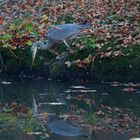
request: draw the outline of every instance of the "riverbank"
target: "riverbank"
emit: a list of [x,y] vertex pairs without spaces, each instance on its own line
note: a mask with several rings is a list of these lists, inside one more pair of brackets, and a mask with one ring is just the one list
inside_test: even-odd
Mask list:
[[[133,45],[130,47],[126,48],[122,48],[115,51],[108,51],[107,48],[103,50],[98,51],[97,53],[95,49],[92,50],[94,54],[87,55],[89,50],[84,49],[79,51],[75,54],[70,54],[69,59],[70,60],[67,59],[65,63],[61,65],[58,62],[58,60],[54,59],[57,55],[52,54],[48,51],[42,53],[42,52],[39,53],[37,59],[36,57],[35,66],[31,68],[31,56],[30,47],[25,50],[18,49],[16,50],[10,51],[6,48],[2,48],[1,51],[1,55],[2,59],[1,64],[3,63],[1,75],[16,77],[27,78],[34,78],[41,77],[46,79],[69,80],[73,80],[79,79],[84,80],[88,80],[95,81],[93,80],[102,81],[136,81],[136,82],[140,81],[140,56],[140,46],[138,45]],[[79,60],[79,54],[83,54],[81,55]],[[75,56],[77,59],[73,60]],[[114,56],[117,55],[119,56]]]

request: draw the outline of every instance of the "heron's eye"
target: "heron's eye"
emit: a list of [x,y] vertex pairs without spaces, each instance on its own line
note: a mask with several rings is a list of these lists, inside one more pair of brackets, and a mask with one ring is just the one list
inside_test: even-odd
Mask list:
[[37,49],[40,49],[40,45],[37,45]]

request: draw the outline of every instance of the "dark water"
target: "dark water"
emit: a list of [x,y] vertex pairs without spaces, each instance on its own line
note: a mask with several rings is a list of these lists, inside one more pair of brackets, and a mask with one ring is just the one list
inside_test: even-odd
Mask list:
[[[124,109],[128,108],[127,109],[135,114],[135,115],[140,116],[140,88],[136,87],[137,90],[133,91],[128,94],[121,90],[125,87],[123,85],[115,87],[109,86],[108,84],[90,83],[69,83],[57,81],[33,80],[35,81],[27,80],[18,80],[20,79],[12,80],[1,80],[3,81],[10,81],[12,84],[0,84],[0,104],[9,104],[14,102],[27,105],[32,108],[33,106],[33,95],[38,106],[40,106],[40,112],[50,112],[59,115],[64,115],[70,113],[76,112],[76,109],[81,109],[89,112],[89,107],[81,101],[77,100],[77,96],[80,97],[79,94],[88,94],[86,96],[91,99],[96,103],[96,107],[90,108],[92,112],[97,109],[95,108],[101,104],[103,104]],[[51,133],[49,138],[44,139],[53,140],[89,140],[93,139],[94,140],[129,140],[130,137],[129,134],[122,134],[106,132],[97,132],[99,133],[92,132],[89,138],[81,137],[68,137]],[[0,130],[0,140],[42,140],[43,138],[36,135],[27,135],[18,129],[18,128],[13,131],[4,131]],[[56,103],[62,103],[62,105],[50,105]],[[70,105],[76,106],[75,108],[71,108]],[[88,92],[84,92],[85,89]]]

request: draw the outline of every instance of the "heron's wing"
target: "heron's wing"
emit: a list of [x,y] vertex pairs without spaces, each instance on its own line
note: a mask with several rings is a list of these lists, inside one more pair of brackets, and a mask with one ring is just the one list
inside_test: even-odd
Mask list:
[[74,126],[70,123],[63,120],[54,120],[56,121],[52,121],[49,125],[49,129],[53,132],[60,135],[69,136],[79,136],[81,133],[79,128],[75,126]]
[[87,27],[82,24],[78,24],[74,23],[76,24],[66,24],[58,25],[48,31],[48,38],[49,38],[55,42],[69,39],[73,38],[83,29]]

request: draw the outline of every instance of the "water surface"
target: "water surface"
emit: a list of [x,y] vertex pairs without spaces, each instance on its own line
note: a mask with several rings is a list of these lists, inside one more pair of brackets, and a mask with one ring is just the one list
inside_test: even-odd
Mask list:
[[[65,115],[71,113],[77,112],[76,109],[89,111],[89,107],[81,101],[76,99],[81,98],[80,94],[84,94],[84,97],[92,99],[97,105],[90,107],[91,111],[94,111],[102,104],[114,107],[122,108],[123,109],[127,109],[135,115],[140,116],[140,88],[136,87],[137,90],[127,93],[121,89],[126,88],[123,85],[119,86],[111,86],[105,83],[104,84],[98,83],[83,83],[77,82],[73,83],[69,83],[57,81],[35,80],[25,80],[17,79],[13,80],[5,79],[0,79],[3,81],[10,81],[12,84],[0,84],[0,104],[9,104],[15,102],[19,104],[23,104],[33,108],[33,95],[35,98],[36,104],[40,107],[39,112],[46,112],[53,113],[57,115]],[[106,131],[97,133],[92,131],[89,138],[79,137],[67,137],[51,133],[49,138],[45,139],[52,140],[80,140],[84,139],[91,140],[89,139],[98,140],[127,140],[131,137],[128,132],[128,134],[111,133]],[[4,132],[6,131],[0,131],[0,140],[37,140],[43,139],[37,135],[27,135],[20,131],[17,127],[17,129],[10,131]],[[62,106],[57,104],[62,103]],[[70,107],[74,105],[74,108]]]

